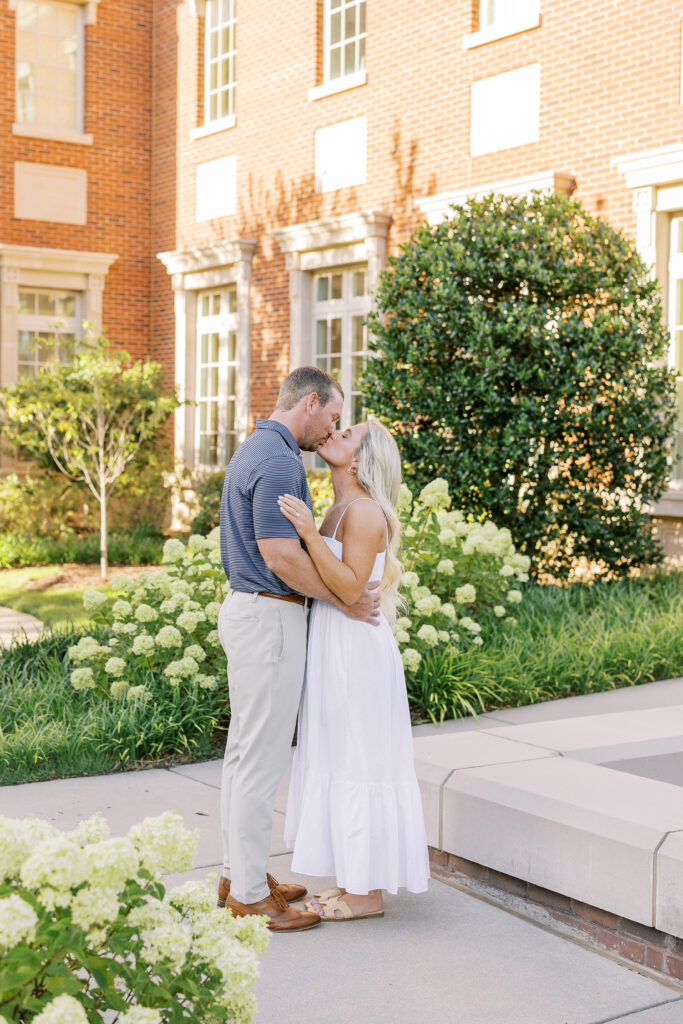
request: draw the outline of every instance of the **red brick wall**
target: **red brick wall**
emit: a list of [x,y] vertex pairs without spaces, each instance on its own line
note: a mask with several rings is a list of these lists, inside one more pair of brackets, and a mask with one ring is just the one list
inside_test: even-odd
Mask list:
[[[469,0],[434,0],[423,8],[405,0],[367,4],[367,85],[311,102],[306,90],[319,82],[319,13],[313,0],[292,0],[284,6],[265,0],[237,0],[237,55],[236,128],[193,141],[188,138],[197,112],[197,23],[187,6],[159,0],[156,10],[156,147],[170,153],[173,145],[160,126],[171,123],[170,42],[172,14],[178,18],[177,133],[175,176],[156,160],[154,192],[157,213],[175,207],[175,248],[185,248],[240,234],[259,237],[252,278],[252,416],[268,413],[288,363],[289,308],[287,275],[279,248],[269,234],[275,228],[314,218],[371,208],[394,213],[390,244],[396,246],[422,218],[414,199],[437,192],[550,170],[570,173],[577,179],[577,197],[617,227],[635,233],[632,197],[611,161],[624,153],[680,142],[683,122],[680,100],[680,5],[672,0],[604,0],[599,6],[587,0],[542,0],[542,27],[468,50],[462,49],[462,35],[475,30],[476,4]],[[538,61],[542,65],[540,142],[474,158],[469,156],[469,98],[471,81]],[[362,114],[368,115],[367,184],[321,195],[314,192],[314,129]],[[231,154],[237,157],[238,213],[199,225],[194,222],[194,176],[196,163]],[[155,293],[155,344],[166,353],[164,334],[171,322],[169,285]],[[171,225],[165,223],[163,248],[170,247]]]
[[[150,326],[150,268],[152,263],[150,221],[152,89],[151,59],[152,7],[150,0],[100,0],[96,24],[86,26],[85,94],[86,98],[85,131],[95,137],[92,146],[14,136],[10,130],[15,118],[15,14],[4,0],[0,4],[0,243],[116,253],[120,256],[108,273],[103,299],[103,322],[113,342],[139,357],[149,350]],[[88,176],[88,217],[86,226],[66,225],[13,218],[13,164],[17,160],[86,169]]]

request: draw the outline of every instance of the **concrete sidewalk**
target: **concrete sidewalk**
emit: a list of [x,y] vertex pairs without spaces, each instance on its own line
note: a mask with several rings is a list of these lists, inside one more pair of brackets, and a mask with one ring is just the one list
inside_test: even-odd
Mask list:
[[[420,1020],[465,1024],[683,1024],[683,991],[564,939],[524,919],[433,879],[428,894],[387,896],[384,919],[346,923],[344,929],[330,923],[298,935],[274,935],[262,963],[257,1024],[413,1024]],[[176,808],[188,827],[199,827],[201,836],[195,871],[166,880],[170,884],[220,871],[219,805],[220,760],[190,766],[0,787],[0,814],[21,817],[33,813],[66,830],[99,809],[108,819],[115,835],[143,817]],[[289,856],[282,840],[286,783],[284,779],[275,811],[270,871],[282,880],[290,878]],[[313,888],[327,887],[328,879],[304,880]]]
[[24,634],[29,638],[34,639],[41,635],[45,628],[44,624],[36,617],[4,606],[0,606],[0,647],[9,647],[14,637],[22,639]]

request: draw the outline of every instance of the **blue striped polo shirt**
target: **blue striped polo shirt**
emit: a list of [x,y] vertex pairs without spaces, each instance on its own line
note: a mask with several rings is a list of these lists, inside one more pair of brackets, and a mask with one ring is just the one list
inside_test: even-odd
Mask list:
[[221,560],[232,590],[252,593],[262,591],[280,595],[292,594],[292,590],[268,568],[258,548],[257,540],[268,538],[298,538],[296,530],[280,511],[277,501],[279,495],[290,493],[304,501],[312,511],[313,506],[299,447],[291,432],[283,425],[273,420],[257,419],[255,431],[237,448],[227,468],[221,497],[220,524]]

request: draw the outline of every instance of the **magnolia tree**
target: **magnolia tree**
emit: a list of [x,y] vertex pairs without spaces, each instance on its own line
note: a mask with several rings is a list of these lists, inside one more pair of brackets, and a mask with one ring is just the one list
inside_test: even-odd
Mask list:
[[620,575],[661,555],[651,530],[648,510],[662,493],[670,476],[670,443],[674,422],[674,374],[666,368],[667,337],[657,283],[627,238],[562,195],[509,198],[493,194],[454,209],[442,224],[421,226],[383,273],[377,295],[377,314],[370,317],[373,353],[363,384],[367,406],[394,427],[408,484],[420,487],[438,475],[448,480],[456,504],[509,529],[523,552],[556,578],[568,578],[579,557],[598,565],[605,574]]
[[53,466],[68,479],[87,485],[100,507],[101,573],[104,580],[108,571],[107,538],[107,504],[119,479],[138,454],[142,445],[159,437],[170,415],[179,404],[175,394],[164,391],[162,365],[149,361],[132,361],[126,352],[112,350],[107,339],[91,332],[85,341],[80,341],[68,361],[54,361],[42,366],[37,376],[21,379],[17,384],[0,389],[0,409],[3,439],[18,457],[44,463],[47,454]]

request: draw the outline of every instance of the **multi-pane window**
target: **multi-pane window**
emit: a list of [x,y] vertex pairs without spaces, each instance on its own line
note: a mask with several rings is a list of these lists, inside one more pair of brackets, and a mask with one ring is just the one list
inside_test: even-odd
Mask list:
[[42,2],[35,0],[18,0],[17,10],[16,65],[16,115],[18,123],[77,130],[82,130],[83,16],[82,6],[74,3]]
[[237,382],[237,296],[235,287],[201,293],[198,299],[197,335],[197,386],[196,457],[199,468],[213,468],[226,465],[237,446],[238,428],[236,404]]
[[205,38],[205,58],[204,119],[207,124],[234,114],[235,70],[235,0],[208,0],[206,5]]
[[498,27],[521,22],[538,15],[539,7],[539,0],[480,0],[480,29]]
[[368,355],[366,318],[369,310],[365,267],[354,267],[347,269],[337,269],[315,275],[313,296],[315,363],[338,380],[347,397],[340,426],[345,427],[361,420],[363,416],[363,401],[360,389],[360,373],[366,364]]
[[54,360],[68,360],[73,351],[73,343],[78,336],[79,319],[78,315],[79,295],[75,292],[20,288],[17,315],[18,339],[18,360],[17,371],[19,377],[36,376],[41,366]]
[[366,5],[365,0],[325,0],[324,9],[323,47],[324,53],[324,82],[330,82],[363,70],[365,66],[365,48],[366,32],[365,21]]
[[678,481],[683,481],[683,216],[672,218],[669,271],[669,319],[671,334],[670,364],[677,372],[677,397],[678,421],[674,444],[674,457],[673,478]]

